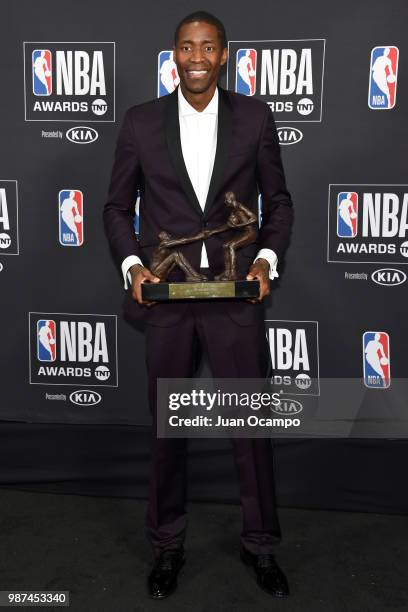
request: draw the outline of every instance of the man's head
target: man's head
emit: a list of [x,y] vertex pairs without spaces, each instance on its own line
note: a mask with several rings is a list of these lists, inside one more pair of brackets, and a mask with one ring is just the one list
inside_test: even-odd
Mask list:
[[198,11],[187,16],[178,24],[175,33],[173,56],[177,66],[178,72],[183,89],[191,93],[202,93],[216,86],[221,66],[227,62],[227,44],[225,28],[217,18],[209,13],[202,11]]

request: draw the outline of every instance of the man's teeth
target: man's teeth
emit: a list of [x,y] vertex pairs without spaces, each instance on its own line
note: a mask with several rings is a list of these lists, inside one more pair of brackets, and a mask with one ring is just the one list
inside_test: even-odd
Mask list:
[[208,71],[206,70],[189,70],[188,72],[191,74],[204,74]]

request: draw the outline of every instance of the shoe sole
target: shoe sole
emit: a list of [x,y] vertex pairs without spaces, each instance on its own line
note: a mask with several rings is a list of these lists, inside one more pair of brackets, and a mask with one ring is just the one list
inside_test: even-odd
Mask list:
[[[256,579],[256,583],[258,587],[271,596],[283,599],[288,597],[289,593],[276,592],[272,592],[264,587]],[[241,560],[247,568],[249,572],[252,569],[255,574],[256,578],[257,578],[256,574],[255,569],[251,561],[246,558],[242,552],[240,552],[240,556]]]
[[[164,599],[174,593],[177,588],[178,584],[178,582],[176,582],[172,588],[172,589],[167,592],[166,594],[154,595],[150,593],[149,594],[150,598],[155,600]],[[178,581],[178,577],[185,563],[184,557],[180,563],[178,570],[177,579]]]

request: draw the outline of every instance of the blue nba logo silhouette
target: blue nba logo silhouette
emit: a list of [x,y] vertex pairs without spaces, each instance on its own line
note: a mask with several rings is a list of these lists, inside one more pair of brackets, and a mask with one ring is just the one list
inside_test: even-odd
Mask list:
[[367,331],[363,335],[363,360],[364,382],[367,387],[372,388],[388,388],[390,385],[390,354],[389,337],[386,332]]
[[56,325],[54,320],[43,320],[41,319],[37,321],[37,357],[39,361],[52,362],[56,360]]
[[254,49],[238,49],[236,56],[236,79],[235,92],[250,96],[254,96],[256,89],[256,80],[257,58],[257,51]]
[[357,236],[358,210],[358,194],[355,192],[339,192],[337,200],[337,237],[350,238]]
[[77,190],[61,190],[59,193],[59,241],[62,246],[81,246],[83,243],[83,195],[81,191]]
[[52,60],[51,51],[47,49],[41,49],[32,51],[32,68],[33,90],[34,95],[39,96],[49,96],[52,92]]
[[158,58],[158,97],[161,97],[173,92],[180,82],[176,64],[173,59],[173,51],[164,50],[159,53]]
[[371,109],[390,109],[395,106],[396,96],[399,50],[394,46],[379,46],[372,49],[370,67],[368,105]]

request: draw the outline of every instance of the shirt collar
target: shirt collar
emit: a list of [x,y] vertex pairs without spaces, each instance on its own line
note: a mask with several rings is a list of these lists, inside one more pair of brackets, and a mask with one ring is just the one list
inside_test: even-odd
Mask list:
[[214,94],[211,100],[208,104],[203,111],[199,112],[192,106],[191,106],[182,93],[180,85],[178,88],[178,103],[179,113],[181,116],[192,115],[213,114],[218,115],[218,87],[216,87]]

